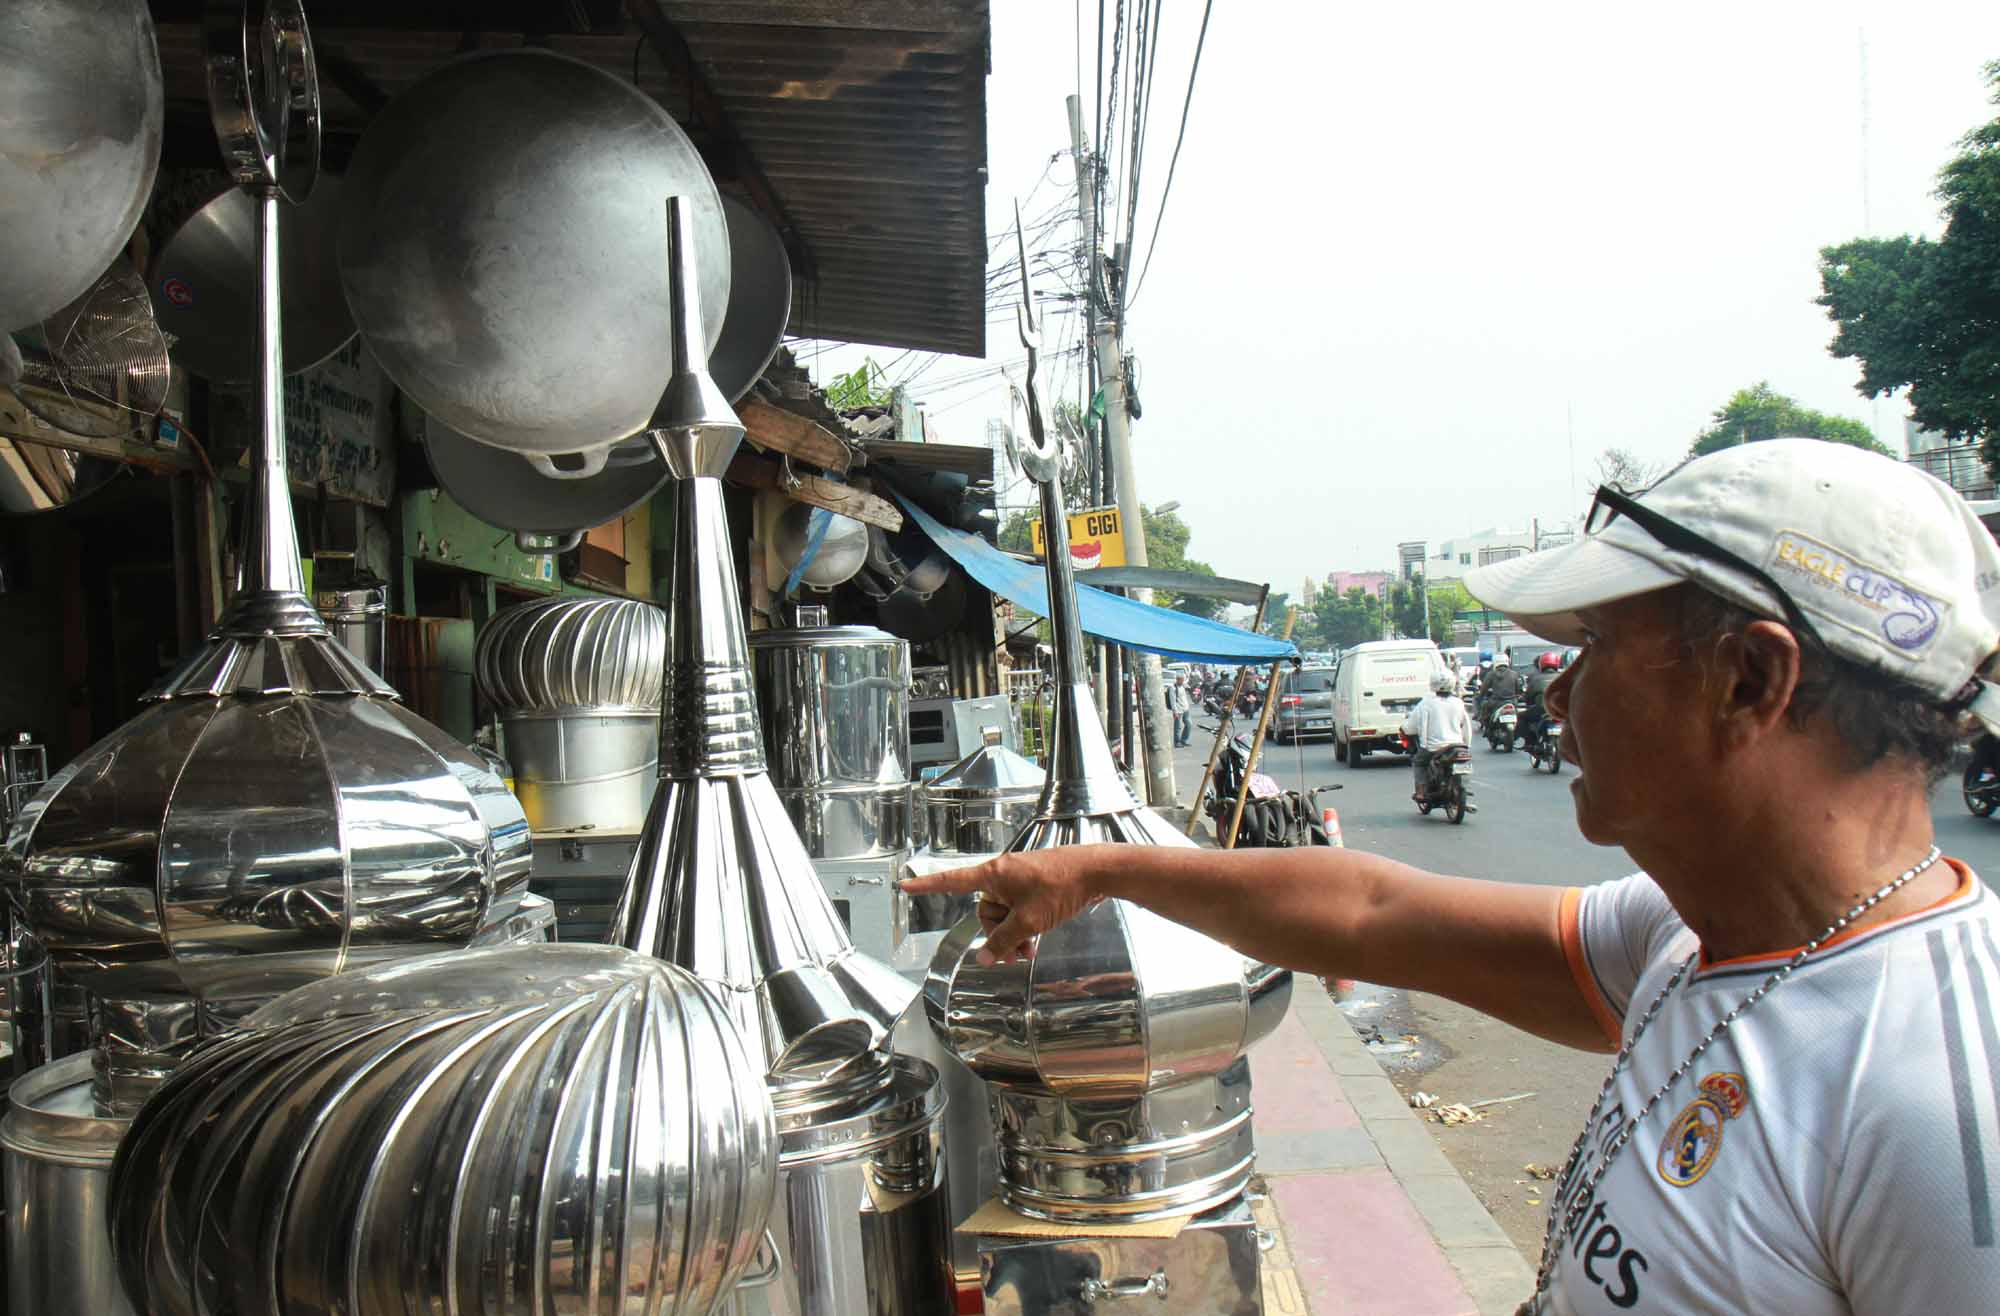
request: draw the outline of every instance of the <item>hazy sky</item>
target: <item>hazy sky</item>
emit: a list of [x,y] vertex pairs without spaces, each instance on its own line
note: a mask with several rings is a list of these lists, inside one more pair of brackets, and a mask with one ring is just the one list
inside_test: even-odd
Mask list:
[[[1763,379],[1807,405],[1868,421],[1900,451],[1904,405],[1859,397],[1856,366],[1825,353],[1833,328],[1815,304],[1817,249],[1861,235],[1938,231],[1933,177],[1965,131],[1992,115],[1979,67],[2000,55],[2000,3],[1698,3],[1645,10],[1608,4],[1374,6],[1217,0],[1157,253],[1129,318],[1144,414],[1133,430],[1142,499],[1179,502],[1194,532],[1189,552],[1220,571],[1296,591],[1304,575],[1392,565],[1396,542],[1569,517],[1588,495],[1596,454],[1611,444],[1672,460],[1733,390]],[[988,102],[990,239],[1011,228],[1014,198],[1031,196],[1030,220],[1074,191],[1064,108],[1077,80],[1072,4],[995,0]],[[987,418],[1009,414],[1004,384],[971,360],[873,350],[893,380],[908,378],[946,441],[983,443]],[[1202,5],[1168,0],[1143,166],[1138,246],[1142,261],[1176,128]],[[1010,312],[1000,305],[989,326],[988,362],[1019,358]],[[1095,5],[1083,6],[1085,119],[1094,99]],[[1076,395],[1075,368],[1056,362],[1040,383]],[[822,377],[862,355],[846,348],[821,355]],[[1055,348],[1074,335],[1071,317],[1054,317],[1046,333]]]

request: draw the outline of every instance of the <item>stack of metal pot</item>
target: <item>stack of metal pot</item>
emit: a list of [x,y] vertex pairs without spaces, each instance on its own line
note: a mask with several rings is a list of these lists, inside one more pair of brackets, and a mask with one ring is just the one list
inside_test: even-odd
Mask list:
[[690,345],[701,341],[691,216],[676,198],[668,203],[671,283],[680,330],[674,335],[674,371],[652,437],[672,473],[675,532],[661,726],[658,784],[612,935],[619,944],[682,965],[723,998],[765,1074],[779,1133],[780,1206],[771,1219],[780,1266],[771,1285],[737,1293],[738,1310],[803,1316],[902,1315],[955,1311],[941,1128],[943,1098],[934,1068],[890,1051],[890,1033],[914,993],[904,978],[851,944],[768,771],[720,482],[744,430]]
[[897,887],[912,850],[912,785],[909,774],[909,649],[906,641],[868,626],[803,626],[754,632],[749,641],[769,775],[854,943],[878,958],[888,959],[909,931],[907,900]]
[[[1198,1223],[1142,1291],[1166,1299],[1162,1312],[1233,1311],[1256,1295],[1254,1228],[1241,1196],[1255,1164],[1247,1048],[1278,1025],[1289,1003],[1290,975],[1124,901],[1106,900],[1040,938],[1031,960],[982,965],[980,924],[970,916],[942,941],[924,988],[926,1012],[940,1039],[989,1085],[999,1143],[1000,1196],[1015,1212],[1088,1230],[1094,1225],[1188,1214]],[[1134,797],[1111,756],[1087,682],[1060,492],[1058,448],[1044,437],[1038,400],[1029,382],[1029,422],[1033,445],[1022,464],[1040,486],[1058,686],[1050,769],[1034,818],[1008,846],[1013,852],[1092,842],[1177,846],[1193,844]],[[988,1312],[1070,1310],[1080,1291],[1122,1295],[1116,1246],[1081,1242],[982,1242]],[[1036,340],[1024,258],[1022,324],[1032,382]],[[1250,1267],[1217,1267],[1216,1256],[1239,1259],[1247,1253]]]

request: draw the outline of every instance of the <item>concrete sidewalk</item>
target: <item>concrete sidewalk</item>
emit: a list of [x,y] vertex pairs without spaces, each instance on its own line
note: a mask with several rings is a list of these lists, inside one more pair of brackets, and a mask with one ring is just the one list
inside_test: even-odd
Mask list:
[[1292,1009],[1279,1029],[1251,1052],[1259,1174],[1269,1192],[1256,1206],[1258,1218],[1278,1239],[1264,1261],[1266,1316],[1339,1316],[1508,1316],[1531,1292],[1534,1272],[1439,1149],[1429,1127],[1409,1108],[1317,979],[1296,975]]

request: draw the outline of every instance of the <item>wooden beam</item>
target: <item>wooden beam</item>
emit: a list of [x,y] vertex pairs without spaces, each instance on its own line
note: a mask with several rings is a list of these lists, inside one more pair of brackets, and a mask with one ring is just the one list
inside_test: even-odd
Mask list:
[[835,474],[847,474],[853,464],[854,453],[837,435],[810,419],[782,409],[751,394],[736,407],[748,438],[761,448],[785,454]]
[[892,532],[903,528],[904,519],[900,511],[884,499],[855,487],[817,476],[805,476],[794,487],[787,485],[779,464],[745,453],[738,453],[726,474],[730,481],[747,488],[777,490],[799,502],[833,511]]

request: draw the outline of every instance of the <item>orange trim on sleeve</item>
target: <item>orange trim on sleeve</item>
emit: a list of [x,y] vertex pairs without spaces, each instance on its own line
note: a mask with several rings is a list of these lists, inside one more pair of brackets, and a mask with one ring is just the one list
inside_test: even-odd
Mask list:
[[1597,983],[1585,959],[1580,933],[1580,914],[1581,888],[1569,887],[1564,890],[1558,913],[1558,930],[1565,957],[1574,982],[1605,1036],[1609,1049],[1615,1050],[1622,1043],[1622,1025]]

